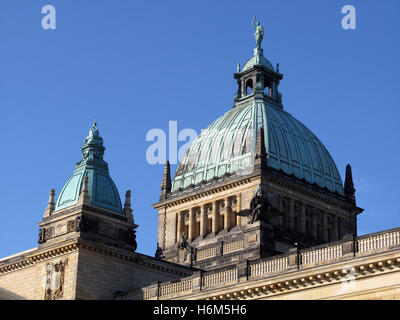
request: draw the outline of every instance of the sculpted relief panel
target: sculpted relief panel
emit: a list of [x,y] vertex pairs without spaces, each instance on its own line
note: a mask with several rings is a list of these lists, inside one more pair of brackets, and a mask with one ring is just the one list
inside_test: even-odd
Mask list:
[[65,270],[68,263],[68,258],[61,260],[57,263],[52,262],[46,264],[45,287],[45,300],[54,300],[58,299],[62,297],[64,292],[64,286]]

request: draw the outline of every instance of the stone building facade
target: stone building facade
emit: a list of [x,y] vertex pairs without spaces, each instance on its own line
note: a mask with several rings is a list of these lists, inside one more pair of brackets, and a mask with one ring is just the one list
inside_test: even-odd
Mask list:
[[357,216],[364,210],[357,206],[351,168],[347,165],[344,184],[329,152],[313,133],[284,109],[279,84],[284,75],[264,57],[261,45],[263,30],[259,23],[255,25],[257,45],[253,55],[241,69],[239,64],[234,77],[238,85],[232,108],[201,133],[186,152],[172,180],[168,161],[164,168],[159,201],[153,205],[158,214],[158,237],[155,258],[136,252],[136,229],[128,189],[123,206],[118,191],[109,174],[108,165],[103,159],[105,148],[96,123],[92,126],[82,148],[82,158],[56,199],[54,190],[50,191],[49,201],[39,228],[38,247],[0,260],[0,297],[34,299],[133,299],[137,300],[188,299],[400,299],[400,229],[394,229],[357,237]]

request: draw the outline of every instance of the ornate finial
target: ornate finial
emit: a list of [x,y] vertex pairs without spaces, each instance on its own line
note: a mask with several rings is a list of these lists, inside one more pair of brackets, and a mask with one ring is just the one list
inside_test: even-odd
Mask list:
[[80,194],[79,198],[79,202],[84,203],[88,203],[90,196],[89,198],[88,191],[88,176],[84,176],[82,183],[81,193]]
[[105,148],[103,145],[103,140],[99,133],[96,120],[95,120],[92,126],[89,131],[89,135],[85,139],[84,144],[82,147],[82,159],[77,163],[77,167],[86,165],[90,164],[102,169],[108,172],[108,165],[103,159]]
[[133,211],[131,208],[131,190],[127,190],[125,196],[125,200],[124,207],[123,211],[128,221],[133,223],[134,221],[132,213]]
[[97,123],[95,119],[94,122],[92,126],[89,131],[89,136],[94,136],[99,137],[99,132],[97,127]]
[[51,189],[49,194],[49,198],[48,205],[46,209],[44,214],[44,218],[45,218],[51,215],[55,208],[55,190],[53,189]]
[[263,127],[260,127],[257,132],[256,149],[255,161],[254,164],[255,166],[266,167],[266,161],[267,157],[264,139],[264,132]]
[[124,207],[127,208],[131,208],[131,190],[127,190],[125,196],[125,202]]
[[167,199],[169,195],[171,192],[171,183],[170,164],[168,160],[167,160],[165,164],[164,169],[162,181],[161,186],[160,201],[163,200]]
[[237,65],[237,71],[235,72],[239,73],[240,71],[240,67],[241,69],[240,64],[240,62],[238,62]]
[[279,73],[279,63],[277,63],[276,68],[276,73]]
[[347,164],[346,169],[345,181],[344,186],[344,191],[346,198],[348,198],[350,201],[355,202],[355,190],[352,176],[352,172],[350,164]]
[[264,28],[261,25],[259,20],[256,25],[255,23],[256,19],[256,15],[255,14],[253,20],[252,25],[255,30],[255,34],[254,35],[256,39],[257,49],[258,50],[260,51],[261,49],[261,43],[263,39],[264,32]]

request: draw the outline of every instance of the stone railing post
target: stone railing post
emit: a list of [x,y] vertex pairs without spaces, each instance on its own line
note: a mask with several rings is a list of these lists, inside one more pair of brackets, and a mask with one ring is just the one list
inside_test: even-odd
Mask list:
[[160,296],[160,286],[161,282],[156,282],[158,283],[153,283],[153,284],[149,286],[150,294],[149,293],[150,299],[151,300],[158,300]]
[[158,300],[159,296],[159,286],[160,282],[156,282],[158,283],[154,283],[146,288],[150,289],[149,290],[149,299],[152,300]]
[[300,261],[300,253],[297,247],[295,248],[291,248],[289,249],[288,258],[288,268],[291,269],[299,269]]
[[197,271],[193,273],[192,280],[192,292],[197,292],[202,290],[202,273],[201,271]]
[[347,234],[343,236],[342,241],[343,241],[342,246],[342,253],[343,257],[350,256],[355,256],[357,251],[357,242],[355,237],[351,234]]
[[243,282],[247,281],[250,275],[250,269],[249,260],[248,260],[241,262],[236,266],[238,275],[238,282]]
[[223,256],[224,252],[223,253],[224,241],[219,241],[218,243],[217,241],[216,255],[219,256]]

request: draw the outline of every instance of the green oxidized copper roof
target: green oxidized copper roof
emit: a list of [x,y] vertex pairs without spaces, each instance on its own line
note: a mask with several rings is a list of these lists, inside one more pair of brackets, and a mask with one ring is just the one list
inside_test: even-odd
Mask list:
[[103,156],[105,148],[103,145],[103,140],[100,136],[97,126],[95,122],[91,128],[82,148],[82,159],[76,165],[73,175],[64,185],[58,197],[55,210],[59,210],[73,205],[77,203],[79,197],[84,176],[88,176],[88,192],[90,203],[96,206],[122,213],[122,209],[120,197],[117,189],[109,174],[108,168],[108,164],[103,160]]
[[267,60],[263,55],[263,49],[259,48],[255,48],[254,51],[254,56],[250,59],[247,61],[242,70],[242,72],[252,68],[255,65],[262,65],[268,69],[272,71],[274,71],[274,69],[270,61]]
[[181,188],[185,189],[191,185],[197,186],[202,182],[210,183],[213,179],[220,178],[226,174],[241,175],[250,173],[253,167],[254,155],[258,128],[263,126],[264,130],[268,166],[278,170],[282,169],[286,174],[293,174],[300,179],[304,179],[310,183],[315,183],[322,188],[326,187],[331,191],[343,194],[342,182],[336,166],[328,151],[316,136],[306,127],[287,112],[271,105],[264,101],[253,101],[246,105],[238,106],[227,112],[213,123],[196,138],[183,157],[176,172],[173,183],[172,192],[176,192]]

